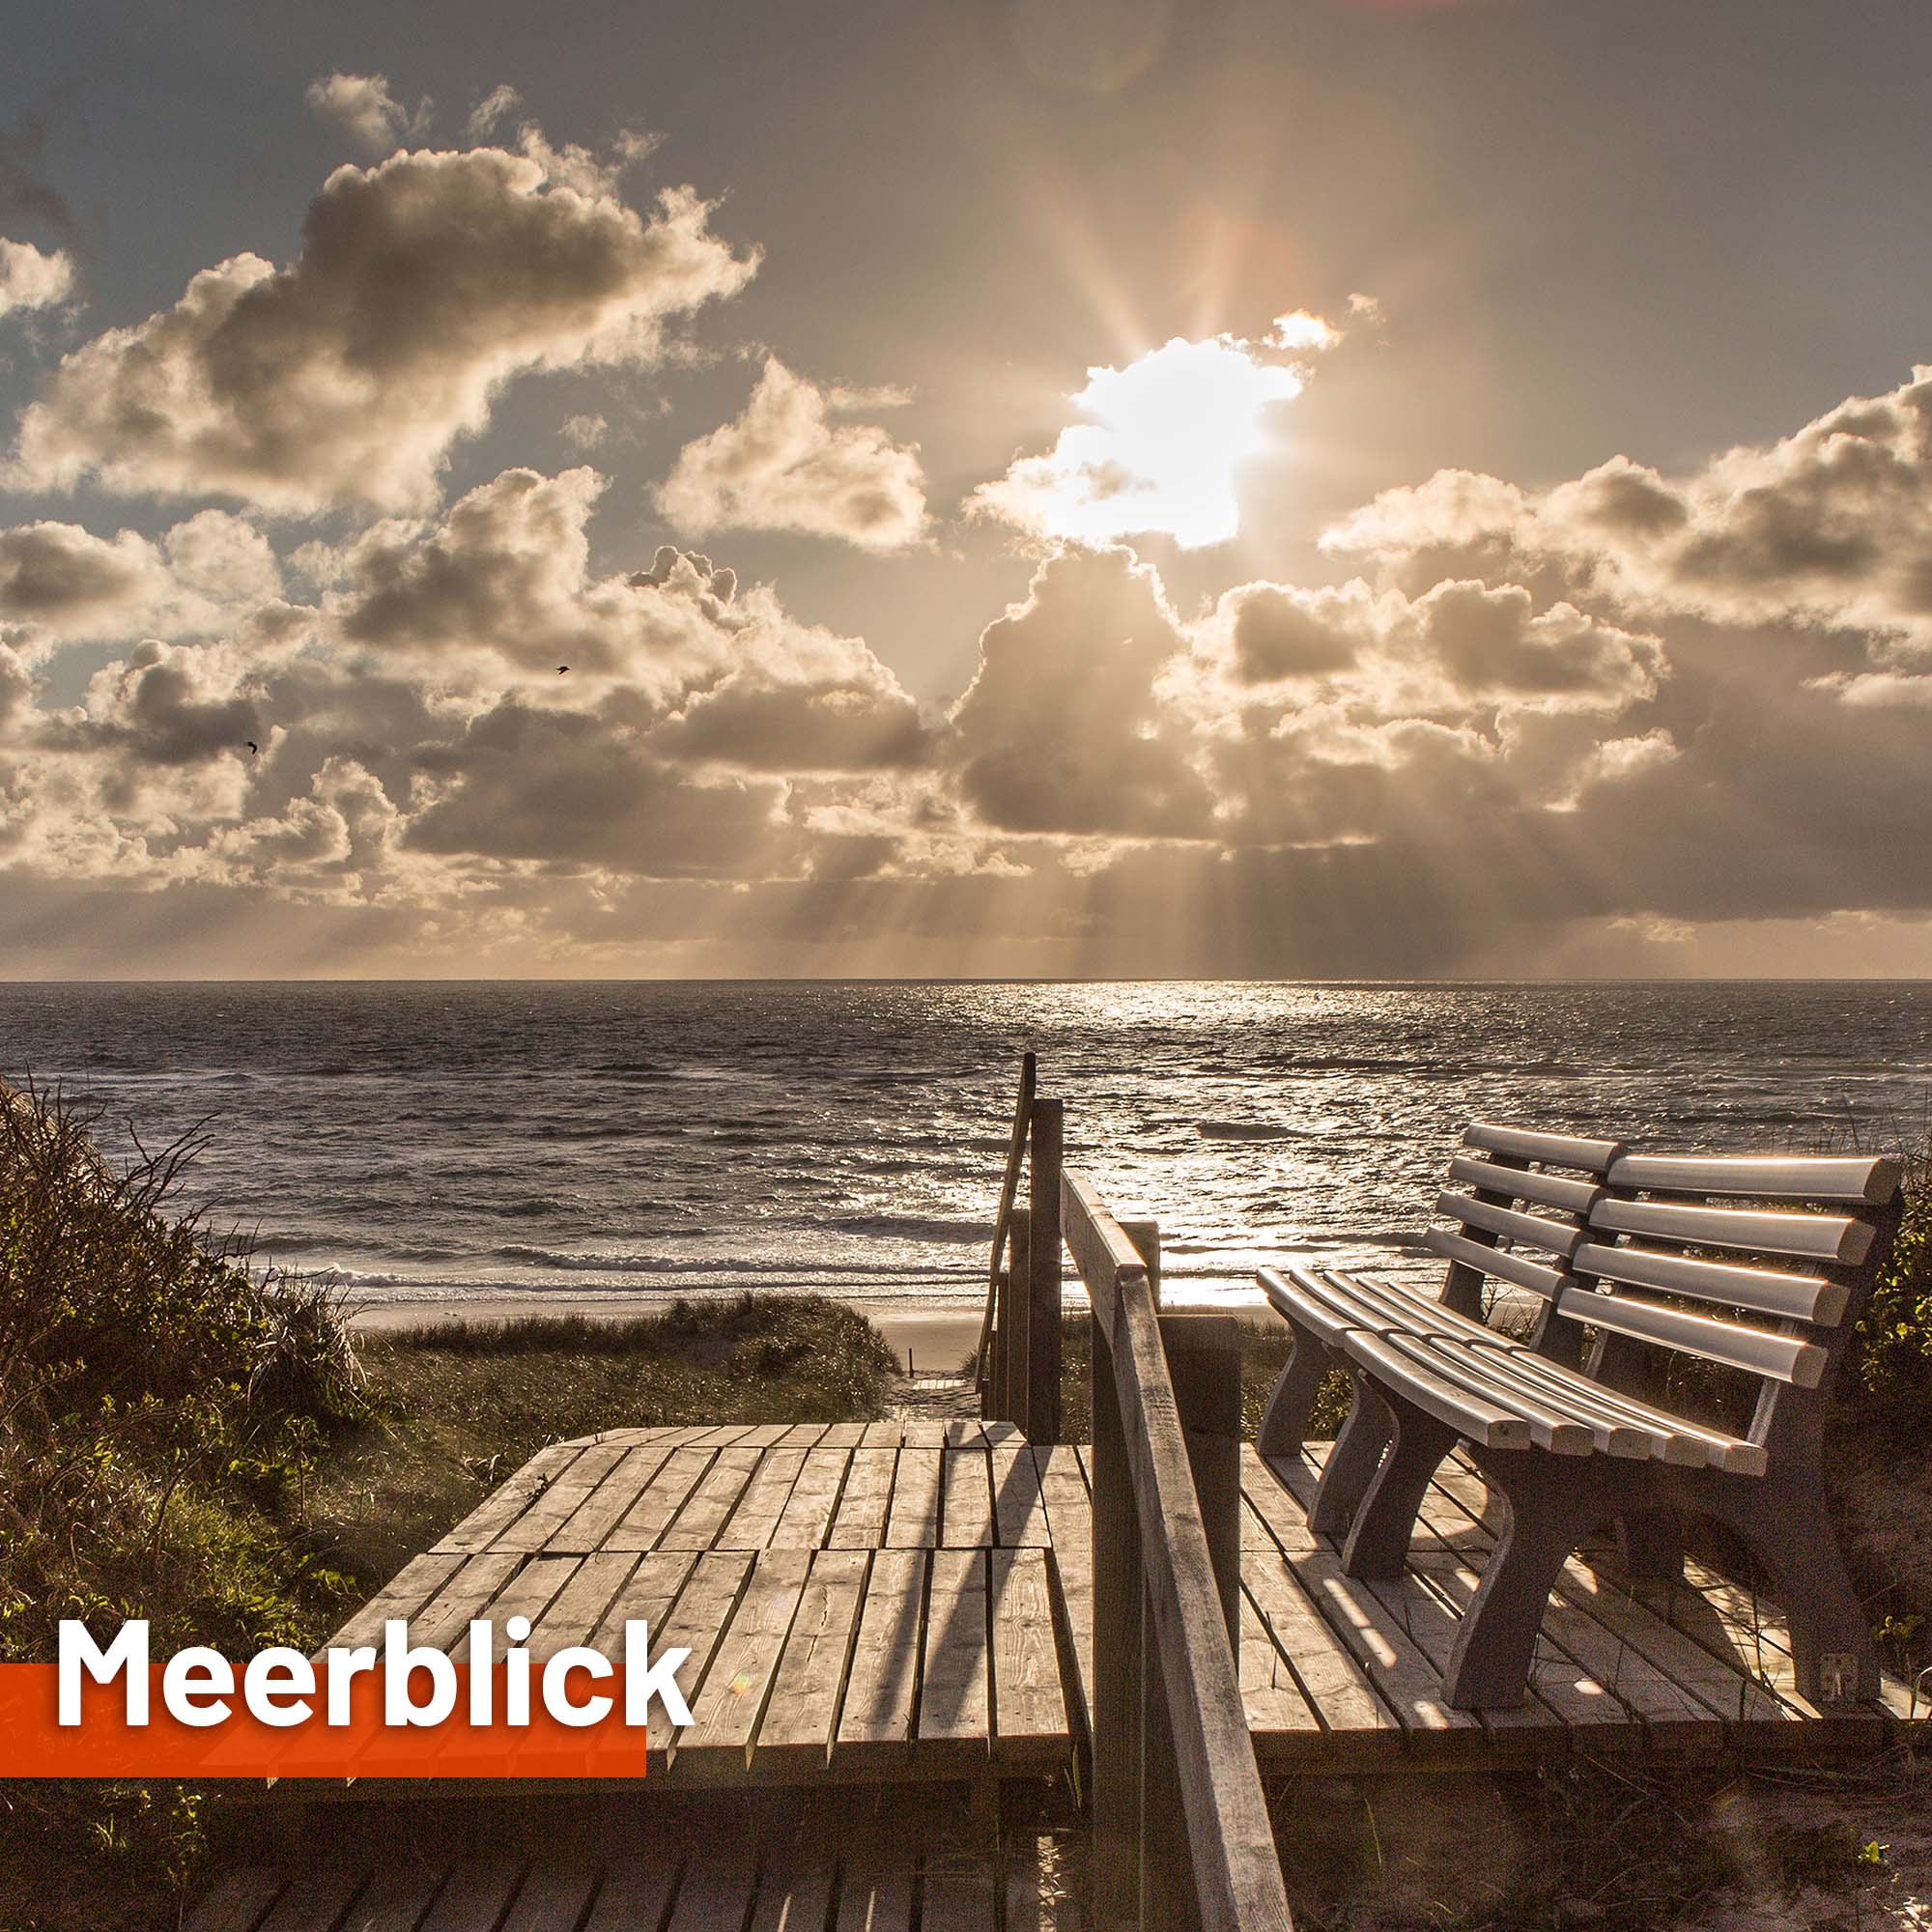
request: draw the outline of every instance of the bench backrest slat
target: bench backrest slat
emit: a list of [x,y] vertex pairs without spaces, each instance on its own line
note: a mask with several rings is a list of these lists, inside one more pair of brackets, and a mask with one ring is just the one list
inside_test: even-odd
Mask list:
[[1579,1216],[1586,1215],[1603,1193],[1602,1183],[1525,1168],[1510,1168],[1464,1154],[1453,1158],[1448,1172],[1451,1181],[1469,1188],[1504,1192],[1519,1200],[1554,1208]]
[[1850,1294],[1845,1283],[1816,1277],[1697,1260],[1658,1250],[1584,1242],[1573,1256],[1573,1267],[1579,1276],[1661,1291],[1706,1302],[1826,1327],[1835,1326],[1844,1317]]
[[1817,1387],[1829,1360],[1828,1351],[1817,1344],[1741,1323],[1685,1312],[1636,1295],[1599,1293],[1572,1281],[1559,1292],[1555,1305],[1560,1314],[1597,1328],[1683,1351],[1737,1369],[1805,1388]]
[[1608,1167],[1608,1184],[1617,1189],[1699,1196],[1883,1206],[1896,1196],[1902,1179],[1898,1162],[1885,1158],[1653,1156],[1624,1153]]
[[1492,1122],[1471,1122],[1464,1130],[1462,1144],[1506,1157],[1603,1174],[1625,1151],[1621,1143],[1528,1130]]
[[[1464,1226],[1510,1238],[1516,1246],[1531,1245],[1568,1261],[1588,1232],[1576,1220],[1563,1221],[1520,1211],[1453,1192],[1444,1192],[1436,1198],[1436,1212],[1459,1219]],[[1510,1170],[1496,1169],[1499,1177]]]
[[1423,1236],[1424,1246],[1446,1260],[1475,1269],[1548,1299],[1553,1297],[1570,1278],[1564,1272],[1530,1261],[1511,1251],[1494,1249],[1452,1231],[1431,1227]]
[[1723,1247],[1855,1266],[1866,1260],[1876,1234],[1871,1225],[1846,1216],[1720,1208],[1658,1201],[1606,1198],[1587,1208],[1592,1230],[1639,1236],[1699,1247]]

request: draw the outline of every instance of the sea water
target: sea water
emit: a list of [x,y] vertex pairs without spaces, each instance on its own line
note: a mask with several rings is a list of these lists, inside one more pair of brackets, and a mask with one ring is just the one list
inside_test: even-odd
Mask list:
[[1475,1116],[1700,1151],[1866,1149],[1923,1142],[1932,1057],[1932,986],[1918,982],[1599,984],[638,982],[0,984],[0,1074],[55,1084],[99,1111],[99,1138],[116,1156],[199,1130],[207,1140],[186,1185],[214,1226],[249,1232],[259,1263],[326,1276],[366,1303],[536,1295],[636,1299],[737,1288],[798,1289],[945,1306],[978,1293],[1023,1048],[1038,1052],[1041,1091],[1065,1100],[1067,1151],[1117,1208],[1159,1219],[1172,1293],[1183,1299],[1236,1296],[1258,1264],[1312,1254],[1407,1269],[1460,1126]]

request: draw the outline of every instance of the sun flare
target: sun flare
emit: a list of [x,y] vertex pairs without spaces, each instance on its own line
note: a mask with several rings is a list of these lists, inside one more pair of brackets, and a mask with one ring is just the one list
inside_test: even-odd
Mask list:
[[1050,453],[1017,460],[1005,476],[976,493],[977,507],[1044,537],[1095,544],[1136,534],[1163,533],[1191,550],[1231,541],[1239,533],[1236,477],[1241,466],[1264,451],[1266,411],[1300,394],[1306,381],[1302,368],[1264,355],[1326,348],[1340,336],[1321,319],[1300,311],[1281,318],[1260,345],[1223,333],[1198,342],[1177,337],[1122,367],[1091,366],[1086,386],[1068,399],[1087,420],[1064,429]]

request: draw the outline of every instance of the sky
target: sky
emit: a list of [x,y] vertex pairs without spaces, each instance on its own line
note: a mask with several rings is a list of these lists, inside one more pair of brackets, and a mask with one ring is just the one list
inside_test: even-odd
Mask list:
[[75,1],[13,22],[0,85],[0,978],[775,975],[1419,977],[1916,976],[1932,972],[1932,9],[1911,0],[955,0],[881,4],[257,8],[227,0]]

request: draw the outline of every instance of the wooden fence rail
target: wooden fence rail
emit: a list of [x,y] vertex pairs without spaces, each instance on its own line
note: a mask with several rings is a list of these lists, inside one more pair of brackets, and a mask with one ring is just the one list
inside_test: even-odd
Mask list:
[[1287,1932],[1292,1923],[1242,1700],[1236,1660],[1239,1543],[1239,1342],[1234,1321],[1221,1316],[1161,1317],[1150,1262],[1083,1179],[1061,1173],[1065,1237],[1093,1304],[1094,1671],[1093,1811],[1095,1922],[1102,1926],[1201,1927],[1204,1932]]

